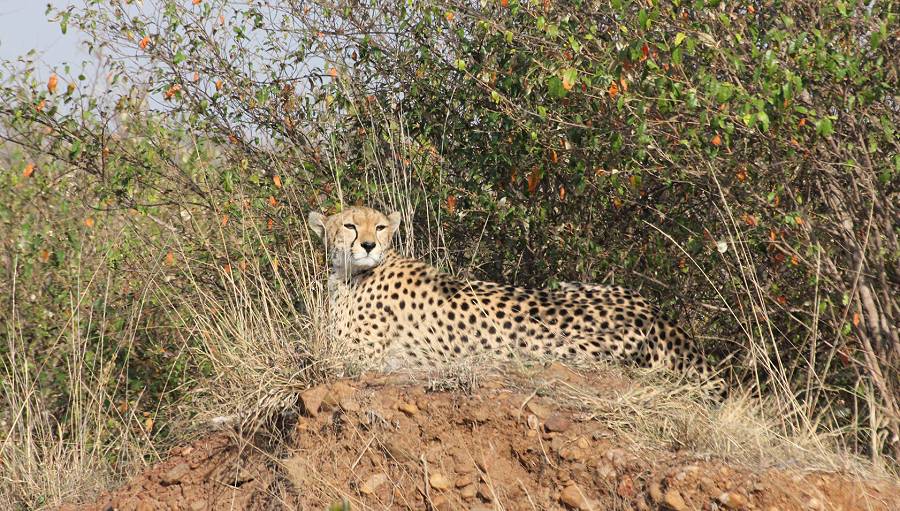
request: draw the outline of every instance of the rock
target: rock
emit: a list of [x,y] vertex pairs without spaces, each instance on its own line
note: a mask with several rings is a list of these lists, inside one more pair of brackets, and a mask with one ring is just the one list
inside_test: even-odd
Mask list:
[[373,493],[388,480],[387,474],[382,473],[376,473],[367,478],[365,482],[360,486],[360,492],[366,495],[370,495]]
[[200,511],[208,509],[206,501],[202,500],[193,500],[189,505],[189,509],[192,511]]
[[717,499],[726,509],[738,510],[746,508],[747,503],[747,499],[741,495],[735,492],[724,492],[717,497]]
[[189,473],[190,469],[189,465],[185,462],[181,462],[174,467],[165,472],[161,477],[161,483],[164,485],[171,485],[179,483],[183,477]]
[[326,392],[321,401],[322,407],[327,410],[333,410],[339,407],[341,402],[350,398],[355,392],[354,388],[343,382],[335,382]]
[[146,500],[140,500],[134,508],[137,511],[154,511],[155,506]]
[[675,511],[685,511],[689,509],[678,490],[673,489],[669,489],[665,494],[664,498],[664,502],[666,506]]
[[812,511],[824,511],[825,508],[822,502],[818,498],[812,497],[806,502],[806,508]]
[[320,407],[327,391],[327,389],[323,387],[313,387],[315,388],[308,389],[300,394],[300,398],[305,412],[308,416],[314,417],[318,415]]
[[439,495],[431,498],[431,508],[436,511],[449,511],[452,509],[452,505],[447,497],[443,495]]
[[699,482],[701,489],[705,492],[710,496],[718,494],[720,490],[717,486],[713,480],[707,477],[701,477]]
[[560,502],[569,508],[577,510],[586,510],[591,508],[586,498],[580,488],[575,484],[567,486],[560,494],[559,499]]
[[429,482],[432,488],[439,490],[448,490],[451,486],[451,482],[446,476],[439,472],[433,472],[429,478]]
[[558,414],[554,414],[545,420],[544,427],[547,432],[566,432],[572,425],[572,421]]
[[472,499],[476,496],[477,492],[477,484],[469,484],[459,489],[459,495],[464,499]]
[[533,400],[530,400],[526,406],[528,410],[536,416],[541,419],[545,419],[551,414],[552,410],[548,407],[540,404]]
[[470,472],[461,475],[456,481],[455,483],[455,487],[460,488],[472,485],[477,482],[474,472]]
[[397,409],[409,416],[415,416],[419,411],[418,407],[414,404],[405,402],[402,402],[397,405]]

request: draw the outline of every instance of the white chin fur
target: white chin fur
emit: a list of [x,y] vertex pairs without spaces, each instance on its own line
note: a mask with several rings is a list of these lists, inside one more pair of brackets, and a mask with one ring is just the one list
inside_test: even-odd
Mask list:
[[356,259],[354,259],[352,263],[354,268],[365,269],[371,268],[377,265],[379,261],[377,259],[369,256]]

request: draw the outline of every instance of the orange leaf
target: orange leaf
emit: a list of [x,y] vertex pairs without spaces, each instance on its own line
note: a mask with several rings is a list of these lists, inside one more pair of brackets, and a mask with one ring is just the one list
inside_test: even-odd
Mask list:
[[553,149],[551,149],[550,152],[550,158],[552,163],[557,163],[558,161],[558,157],[557,152]]
[[565,200],[566,194],[567,194],[566,190],[564,186],[560,186],[559,191],[559,196],[560,200]]
[[40,112],[44,109],[46,105],[46,101],[45,99],[41,99],[41,101],[35,107],[38,112]]
[[770,231],[769,236],[770,240],[774,242],[776,240],[777,236],[777,234],[775,230],[773,229],[771,230]]
[[807,123],[807,119],[805,118],[801,118],[798,124],[800,126],[798,127],[803,127]]
[[95,222],[93,218],[92,217],[88,217],[84,219],[84,225],[89,228],[91,228],[94,226]]
[[269,196],[268,201],[271,207],[272,205],[272,207],[276,206],[277,202],[274,196]]
[[35,169],[35,165],[33,162],[29,162],[24,169],[22,175],[26,178],[30,177],[33,173]]
[[510,0],[500,0],[500,5],[503,7],[508,7],[509,1]]
[[627,92],[628,88],[628,86],[627,82],[624,78],[620,78],[619,83],[623,92]]
[[267,221],[267,227],[269,230],[273,229],[274,225],[274,220],[271,218],[270,217]]
[[649,56],[649,46],[645,43],[644,43],[641,48],[642,56],[641,61],[646,60]]
[[223,26],[225,22],[225,18],[224,15],[220,15],[218,19],[220,27],[221,26]]
[[858,326],[860,323],[860,316],[858,312],[855,312],[852,319],[853,323],[854,326]]
[[613,98],[618,94],[619,90],[617,85],[614,81],[610,86],[608,90],[608,92],[611,98]]
[[455,212],[457,201],[457,199],[455,195],[449,195],[447,198],[447,207],[448,213],[452,214]]
[[449,11],[448,10],[445,14],[445,17],[448,22],[452,22],[455,16],[455,15],[453,12]]
[[747,177],[747,174],[745,169],[741,169],[736,173],[736,177],[738,181],[742,183],[746,181]]
[[722,142],[720,135],[716,134],[713,138],[712,136],[711,143],[715,146],[720,146]]
[[776,298],[776,301],[781,305],[785,305],[787,302],[786,296],[780,295]]
[[181,90],[181,85],[179,84],[174,84],[164,93],[164,97],[167,101],[173,98],[177,92]]
[[215,87],[216,91],[220,91],[223,87],[223,82],[221,79],[217,79],[215,82]]
[[221,222],[222,226],[228,225],[227,224],[229,220],[229,216],[227,214],[223,214]]
[[227,274],[231,274],[232,270],[231,264],[227,263],[223,265],[223,271]]
[[200,77],[200,76],[199,72],[195,71],[193,74],[193,81],[195,82],[199,81]]
[[50,94],[54,94],[57,88],[58,82],[58,77],[54,72],[49,78],[47,84],[47,88]]
[[50,255],[49,251],[45,249],[42,249],[39,255],[39,259],[42,263],[46,263],[49,261]]
[[533,194],[536,190],[540,181],[541,177],[540,169],[538,167],[534,167],[528,178],[528,192]]
[[198,5],[203,1],[201,0],[192,0],[192,4],[194,5]]
[[792,255],[791,258],[791,264],[795,266],[799,265],[799,260],[797,256],[796,255]]
[[333,77],[331,78],[337,77],[338,73],[337,69],[335,68],[330,68],[328,72],[329,76]]
[[273,178],[274,185],[279,189],[282,188],[282,181],[280,175],[274,175]]
[[757,218],[756,220],[755,216],[745,213],[742,215],[742,219],[747,225],[752,226],[756,226],[758,223]]
[[148,35],[143,37],[139,43],[139,47],[142,49],[146,49],[148,46],[150,42],[150,38]]
[[802,217],[798,216],[794,218],[797,225],[803,225],[804,221]]
[[168,251],[165,257],[165,264],[168,266],[173,266],[175,262],[175,258],[174,254],[171,250],[169,251]]
[[613,200],[613,204],[614,208],[619,209],[622,207],[623,203],[621,199],[617,197],[614,197]]

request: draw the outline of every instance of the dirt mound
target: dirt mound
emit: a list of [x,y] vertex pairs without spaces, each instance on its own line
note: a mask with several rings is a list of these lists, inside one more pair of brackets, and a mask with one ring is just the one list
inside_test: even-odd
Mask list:
[[[301,396],[301,414],[281,438],[238,439],[233,433],[220,433],[172,451],[169,458],[92,504],[66,506],[67,510],[236,509],[328,509],[336,504],[338,509],[637,509],[886,510],[900,509],[900,485],[890,481],[863,481],[849,475],[782,468],[754,469],[689,453],[636,446],[577,409],[497,379],[489,379],[473,392],[430,392],[422,385],[384,377],[369,377],[312,388]],[[626,383],[608,379],[590,383],[614,387]],[[553,378],[567,377],[557,367]]]

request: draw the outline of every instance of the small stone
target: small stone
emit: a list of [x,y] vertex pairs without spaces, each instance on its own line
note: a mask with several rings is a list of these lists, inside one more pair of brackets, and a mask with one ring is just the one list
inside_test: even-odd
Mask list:
[[369,477],[360,487],[360,492],[366,495],[370,495],[373,493],[388,480],[387,474],[381,473],[376,473]]
[[343,382],[335,382],[328,390],[323,397],[321,403],[322,407],[327,410],[332,410],[337,408],[341,402],[350,398],[355,392],[354,388]]
[[747,503],[747,499],[738,493],[732,492],[724,492],[717,497],[717,499],[725,508],[735,510],[744,509]]
[[446,476],[439,472],[433,472],[429,478],[429,482],[432,488],[439,490],[448,490],[451,486],[451,482]]
[[539,427],[539,419],[533,414],[528,414],[526,419],[526,423],[530,431],[531,430],[537,430]]
[[542,405],[531,399],[526,406],[529,411],[539,418],[544,419],[550,415],[552,411],[549,407]]
[[669,489],[666,493],[664,497],[664,501],[665,505],[675,511],[684,511],[688,509],[688,507],[683,499],[681,495],[677,490],[673,489]]
[[300,398],[304,409],[307,415],[314,417],[318,414],[322,401],[325,396],[327,389],[323,387],[313,387],[315,388],[308,389],[300,394]]
[[472,485],[477,482],[474,472],[470,472],[462,475],[456,480],[455,485],[458,488],[466,487],[467,486]]
[[140,500],[135,507],[135,511],[154,511],[155,506],[149,502],[145,500]]
[[419,411],[418,407],[414,404],[405,402],[402,402],[397,405],[397,409],[409,416],[415,416]]
[[431,499],[431,508],[436,511],[448,511],[452,509],[451,504],[447,497],[442,495],[438,495]]
[[464,499],[472,499],[476,496],[477,492],[477,484],[469,484],[459,489],[460,496]]
[[590,442],[584,437],[580,437],[577,441],[576,443],[579,448],[584,449],[588,449],[590,446]]
[[544,426],[545,430],[549,432],[566,432],[572,425],[572,421],[558,414],[554,414],[545,421]]
[[192,511],[200,511],[208,509],[206,501],[202,500],[193,500],[189,505],[189,509]]
[[707,477],[702,477],[699,481],[700,486],[702,490],[711,496],[719,493],[719,489],[713,480]]
[[190,467],[185,461],[166,471],[162,476],[161,481],[163,485],[171,485],[179,483],[184,476],[190,471]]
[[559,500],[561,503],[572,509],[579,510],[585,510],[590,508],[587,500],[578,486],[574,484],[568,486],[560,493]]

